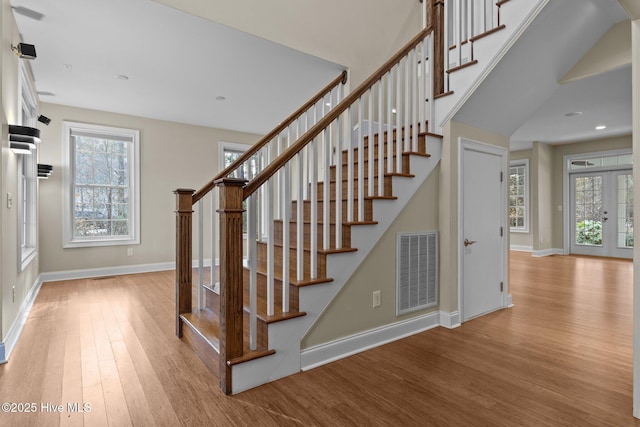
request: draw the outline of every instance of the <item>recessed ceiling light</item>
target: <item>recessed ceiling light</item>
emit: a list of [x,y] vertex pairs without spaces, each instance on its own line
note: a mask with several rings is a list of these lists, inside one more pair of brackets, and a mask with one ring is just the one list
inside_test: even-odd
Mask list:
[[606,126],[604,125],[599,125],[594,128],[597,130],[601,130],[606,129]]
[[397,114],[397,110],[394,108],[393,107],[392,112],[393,114]]
[[129,80],[129,77],[126,75],[121,74],[117,74],[116,76],[115,74],[115,78],[119,80]]
[[216,96],[216,98],[214,98],[218,101],[222,101],[226,100],[226,97],[222,96]]
[[324,106],[331,107],[331,103],[329,102],[328,102],[324,104],[326,105]]
[[583,113],[579,111],[575,111],[577,112],[570,112],[565,114],[566,117],[573,117],[582,115]]

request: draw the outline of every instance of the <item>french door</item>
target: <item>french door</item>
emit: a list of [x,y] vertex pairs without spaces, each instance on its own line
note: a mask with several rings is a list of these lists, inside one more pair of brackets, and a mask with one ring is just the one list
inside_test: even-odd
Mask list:
[[633,183],[632,170],[623,170],[594,172],[584,173],[571,173],[570,178],[571,204],[571,253],[599,256],[626,258],[633,258]]

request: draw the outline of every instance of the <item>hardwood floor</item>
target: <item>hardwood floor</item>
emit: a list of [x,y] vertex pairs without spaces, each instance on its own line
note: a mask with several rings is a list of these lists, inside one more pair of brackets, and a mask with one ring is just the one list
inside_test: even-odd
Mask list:
[[[472,320],[453,330],[438,328],[227,398],[218,390],[217,380],[192,351],[174,336],[174,271],[44,284],[9,363],[0,367],[0,402],[37,403],[36,413],[0,413],[0,426],[110,425],[115,426],[243,425],[260,426],[340,425],[563,426],[619,426],[640,425],[632,416],[632,263],[628,261],[568,256],[533,258],[528,254],[511,252],[510,281],[515,307]],[[68,412],[67,403],[89,403],[91,412]],[[40,404],[64,405],[63,412],[44,411]]]

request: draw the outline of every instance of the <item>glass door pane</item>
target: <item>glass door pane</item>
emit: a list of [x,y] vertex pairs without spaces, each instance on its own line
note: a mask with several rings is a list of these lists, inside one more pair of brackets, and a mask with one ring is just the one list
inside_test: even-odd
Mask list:
[[575,244],[583,246],[602,246],[602,229],[603,179],[603,175],[593,175],[591,176],[579,176],[575,177],[575,193],[574,191],[575,215],[574,219],[575,225]]
[[631,173],[620,173],[617,177],[617,248],[633,248],[634,239],[633,238],[633,179]]

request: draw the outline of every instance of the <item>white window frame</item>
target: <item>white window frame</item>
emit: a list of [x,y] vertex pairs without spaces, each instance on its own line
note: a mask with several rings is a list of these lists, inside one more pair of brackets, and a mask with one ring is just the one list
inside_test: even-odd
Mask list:
[[[525,182],[524,187],[524,227],[510,227],[510,232],[515,233],[530,233],[530,203],[529,190],[530,186],[529,175],[529,159],[521,159],[519,160],[514,160],[510,161],[509,168],[509,177],[511,174],[511,168],[518,167],[524,167],[524,178]],[[510,223],[510,215],[508,219]],[[510,182],[509,184],[509,191],[510,189]],[[509,207],[511,207],[509,202]]]
[[[18,235],[18,272],[24,271],[37,256],[37,222],[36,218],[37,206],[37,176],[36,172],[37,156],[37,147],[31,148],[31,154],[20,154],[17,162],[18,170],[18,207],[17,223]],[[20,102],[19,111],[19,125],[35,127],[38,106],[35,94],[35,90],[29,78],[29,71],[26,64],[21,59],[19,69],[19,98]]]
[[[63,248],[111,246],[140,244],[140,165],[139,130],[64,121],[63,126],[63,169],[64,173],[63,228]],[[71,136],[73,131],[118,136],[131,138],[132,144],[129,149],[129,175],[128,179],[129,185],[129,236],[104,236],[75,238],[73,234],[73,225],[75,213],[75,174],[74,149]]]

